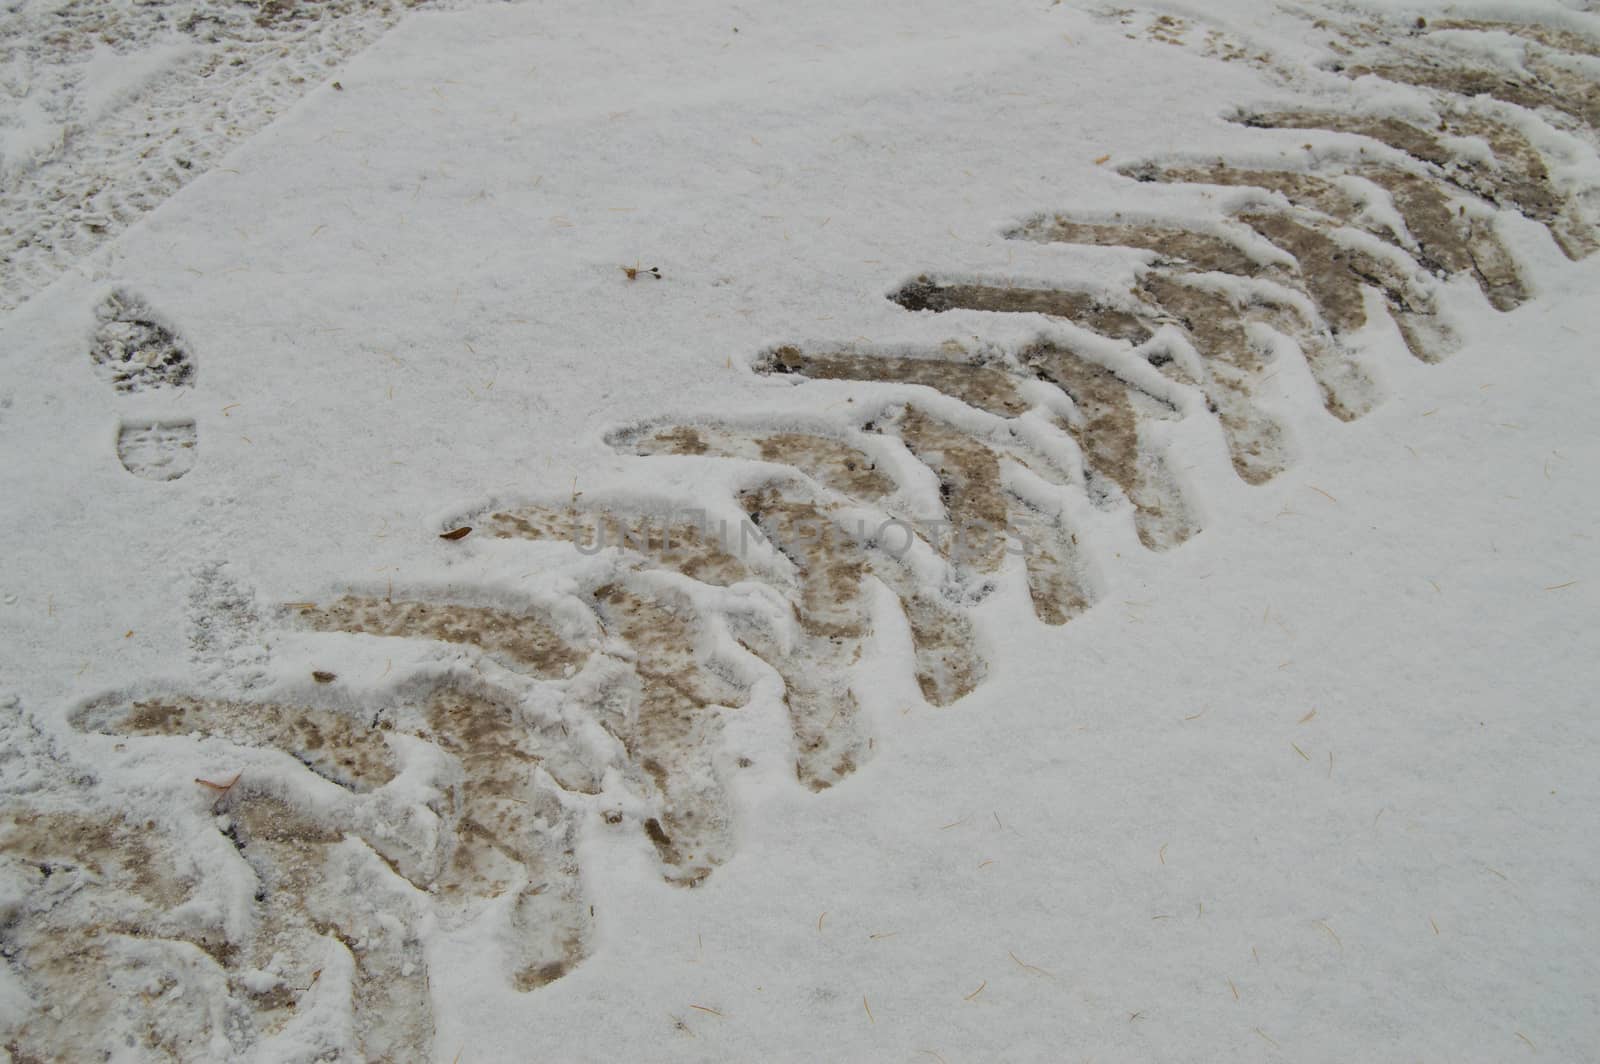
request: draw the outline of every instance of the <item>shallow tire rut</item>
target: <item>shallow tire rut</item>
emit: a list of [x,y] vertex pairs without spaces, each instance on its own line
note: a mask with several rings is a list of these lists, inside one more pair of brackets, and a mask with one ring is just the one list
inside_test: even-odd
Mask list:
[[[349,589],[267,612],[274,627],[315,648],[319,667],[260,701],[158,688],[84,702],[69,718],[83,736],[232,759],[238,776],[197,781],[212,802],[198,819],[231,876],[253,883],[254,906],[237,914],[185,903],[217,875],[178,858],[179,840],[115,807],[61,813],[20,802],[0,812],[0,855],[14,897],[0,932],[7,962],[40,1000],[70,1000],[90,1028],[41,1010],[3,1034],[17,1059],[92,1056],[108,1037],[188,1060],[264,1046],[297,1030],[302,1004],[324,979],[351,1002],[354,1040],[327,1049],[398,1061],[431,1054],[432,1025],[421,923],[491,928],[500,978],[528,992],[566,975],[592,948],[594,920],[576,844],[584,830],[627,832],[668,883],[692,889],[736,854],[735,780],[772,753],[749,739],[751,721],[770,710],[784,732],[783,772],[812,792],[843,785],[876,751],[859,667],[874,649],[899,653],[909,698],[950,707],[982,684],[990,668],[974,609],[1009,584],[1044,625],[1067,624],[1102,596],[1102,564],[1081,530],[1087,519],[1122,522],[1148,551],[1173,551],[1202,531],[1199,506],[1168,443],[1178,421],[1210,418],[1222,458],[1247,485],[1266,484],[1293,462],[1291,428],[1266,386],[1286,360],[1300,358],[1329,416],[1354,421],[1382,400],[1366,362],[1384,348],[1434,363],[1461,346],[1449,306],[1470,298],[1509,314],[1531,297],[1506,227],[1537,222],[1570,260],[1598,246],[1580,200],[1556,181],[1529,131],[1538,120],[1593,138],[1596,94],[1562,57],[1600,55],[1600,43],[1550,26],[1461,21],[1338,28],[1330,72],[1424,89],[1431,118],[1280,106],[1228,115],[1265,149],[1243,160],[1148,159],[1124,165],[1129,208],[1122,216],[1038,210],[1002,233],[1073,263],[1085,247],[1121,249],[1132,283],[1046,286],[964,273],[961,263],[914,263],[890,298],[908,313],[958,316],[965,336],[1008,314],[1038,319],[1038,337],[1023,343],[925,349],[787,343],[753,355],[751,369],[775,385],[834,390],[850,412],[833,417],[737,418],[686,411],[610,433],[605,443],[623,456],[717,470],[722,492],[675,500],[591,496],[488,503],[456,515],[437,551],[468,551],[571,574],[555,593],[520,598],[511,587]],[[175,330],[122,290],[105,300],[90,363],[118,392],[187,387],[195,365]],[[158,480],[184,475],[179,428],[129,425],[123,463]],[[1210,190],[1212,218],[1160,218],[1136,212],[1150,183]],[[156,962],[196,972],[179,994],[130,1013],[121,992]],[[1267,169],[1258,159],[1291,135],[1332,135],[1308,167]],[[1532,63],[1511,73],[1471,39],[1492,32],[1527,42]],[[400,664],[379,686],[345,685],[342,662],[374,658]],[[1151,36],[1182,45],[1184,21],[1164,15]]]

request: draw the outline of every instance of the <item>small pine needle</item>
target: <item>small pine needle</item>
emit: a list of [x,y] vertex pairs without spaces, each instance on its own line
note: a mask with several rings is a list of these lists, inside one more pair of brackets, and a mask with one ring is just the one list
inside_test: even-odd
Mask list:
[[963,1000],[968,1001],[974,1000],[987,986],[987,982],[985,979],[976,990],[965,996]]
[[718,1010],[714,1008],[691,1003],[689,1007],[707,1013],[720,1017],[724,1015]]
[[1239,993],[1235,985],[1231,979],[1226,979],[1227,983],[1235,1001],[1239,1001],[1240,997]]
[[1260,1028],[1255,1026],[1254,1030],[1256,1034],[1275,1048],[1281,1048],[1279,1044]]
[[820,933],[823,928],[823,924],[827,915],[828,915],[827,911],[823,911],[819,916],[817,920],[817,929]]
[[864,994],[862,999],[864,1009],[869,1019],[869,1023],[875,1024],[875,1019],[872,1012],[866,995]]
[[1518,1038],[1525,1042],[1531,1049],[1537,1050],[1533,1042],[1525,1035],[1522,1032],[1518,1031],[1514,1032]]
[[1297,754],[1307,761],[1311,760],[1310,758],[1297,744],[1291,743],[1291,746]]
[[1298,723],[1303,725],[1309,722],[1316,717],[1318,710],[1314,708],[1299,719]]
[[1435,935],[1440,935],[1440,930],[1434,918],[1430,914],[1429,922]]
[[1165,863],[1165,854],[1170,844],[1171,843],[1164,843],[1158,851],[1158,860],[1163,866]]
[[1342,954],[1342,942],[1339,937],[1329,925],[1323,921],[1319,920],[1312,921],[1328,934],[1333,940]]
[[1051,978],[1053,978],[1053,974],[1040,967],[1023,962],[1015,953],[1008,950],[1008,954],[1014,962],[1024,969],[1036,972]]

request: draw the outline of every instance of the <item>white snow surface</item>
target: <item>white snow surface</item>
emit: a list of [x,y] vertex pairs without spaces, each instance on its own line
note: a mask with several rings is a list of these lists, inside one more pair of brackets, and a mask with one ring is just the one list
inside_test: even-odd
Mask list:
[[[1261,488],[1237,479],[1214,421],[1191,415],[1169,426],[1180,475],[1207,527],[1174,552],[1143,551],[1126,512],[1076,511],[1102,599],[1062,629],[1035,623],[1018,572],[976,609],[989,678],[953,707],[928,707],[908,669],[909,639],[888,602],[855,676],[877,755],[838,787],[815,795],[796,785],[758,717],[726,739],[759,769],[735,782],[738,852],[695,891],[665,885],[642,836],[589,818],[579,852],[597,924],[591,955],[561,980],[522,994],[488,971],[483,925],[424,927],[439,1060],[1589,1060],[1600,1041],[1600,718],[1595,714],[1600,474],[1595,347],[1600,258],[1568,263],[1533,222],[1501,217],[1536,298],[1496,315],[1463,283],[1445,295],[1464,348],[1439,366],[1415,362],[1385,323],[1362,337],[1383,404],[1348,425],[1327,417],[1304,366],[1286,358],[1264,401],[1289,426],[1294,465]],[[726,498],[706,463],[617,456],[603,433],[663,415],[813,418],[844,425],[844,387],[756,376],[748,361],[774,343],[847,341],[882,349],[1023,342],[1052,328],[1042,317],[909,314],[882,296],[923,271],[1051,284],[1117,283],[1126,255],[1002,240],[1006,226],[1053,209],[1214,217],[1214,198],[1189,186],[1130,185],[1115,164],[1174,154],[1262,153],[1265,134],[1225,123],[1225,111],[1289,96],[1260,69],[1149,40],[1090,6],[1033,1],[758,4],[633,2],[617,5],[511,5],[412,15],[208,171],[0,320],[0,713],[34,722],[12,728],[1,793],[93,794],[182,824],[213,799],[190,781],[233,769],[176,742],[116,749],[72,730],[68,709],[102,692],[207,679],[224,691],[310,667],[294,639],[249,635],[203,661],[191,649],[196,578],[220,565],[263,604],[325,598],[351,586],[467,588],[537,596],[561,585],[560,558],[537,570],[483,542],[440,543],[443,522],[492,498]],[[130,286],[178,328],[197,365],[193,389],[122,396],[96,377],[87,354],[98,304]],[[177,481],[131,477],[115,457],[119,425],[154,418],[194,420],[194,467]],[[1294,20],[1251,0],[1167,6],[1298,63]],[[104,70],[89,95],[135,107],[139,86],[185,55],[177,49]],[[4,164],[48,141],[47,112],[22,109],[5,133]],[[1593,148],[1552,128],[1562,181],[1593,180]],[[339,670],[356,686],[380,687],[385,656],[366,654]],[[1279,133],[1285,158],[1333,134]],[[664,279],[626,280],[622,265],[658,266]],[[1551,3],[1553,25],[1586,18]],[[0,1009],[21,1007],[8,978]]]

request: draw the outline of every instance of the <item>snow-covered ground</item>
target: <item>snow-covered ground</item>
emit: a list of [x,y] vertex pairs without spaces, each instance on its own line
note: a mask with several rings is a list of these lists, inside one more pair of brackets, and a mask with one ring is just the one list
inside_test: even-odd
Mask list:
[[[238,127],[109,230],[11,255],[0,332],[0,948],[0,1051],[27,1059],[315,1059],[1588,1060],[1600,1036],[1600,870],[1593,628],[1598,600],[1593,237],[1600,18],[1556,3],[1304,8],[1299,5],[824,3],[483,6],[408,15],[366,50],[259,104],[172,73],[216,51],[177,32],[91,46],[70,77],[44,27],[57,4],[14,4],[1,172],[7,228],[43,233],[70,213],[43,189],[85,178],[63,129],[98,138],[106,188],[146,181],[121,114],[242,112]],[[795,514],[928,521],[983,504],[1042,535],[1045,562],[844,547],[820,561],[758,549],[738,559],[581,551],[553,531],[561,520],[696,509],[778,531]],[[1315,123],[1229,121],[1285,113],[1392,119],[1439,137],[1448,161]],[[341,60],[400,14],[356,4],[314,29]],[[1181,267],[1135,243],[1175,232],[1226,247],[1238,264]],[[1219,164],[1324,178],[1255,194],[1229,178],[1139,174]],[[1504,103],[1403,83],[1461,69],[1496,71]],[[1085,293],[1073,315],[971,309],[1044,291]],[[1069,221],[1123,236],[1058,240]]]

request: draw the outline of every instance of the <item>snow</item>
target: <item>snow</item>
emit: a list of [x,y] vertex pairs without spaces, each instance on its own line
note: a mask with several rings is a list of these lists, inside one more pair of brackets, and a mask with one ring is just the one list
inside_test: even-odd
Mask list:
[[63,136],[63,130],[49,118],[37,101],[24,99],[18,102],[13,110],[5,116],[7,120],[0,128],[0,174],[7,174],[30,165],[34,160],[59,146]]
[[79,86],[79,105],[85,122],[94,123],[131,100],[158,78],[170,73],[177,65],[196,54],[195,47],[173,40],[129,54],[120,54],[105,45],[97,45],[86,63]]
[[[544,545],[436,537],[490,501],[590,499],[723,509],[749,467],[618,455],[604,435],[654,418],[721,418],[856,431],[859,385],[758,376],[751,358],[778,343],[920,353],[947,342],[1012,349],[1068,328],[1034,315],[909,314],[882,296],[917,274],[1123,291],[1141,254],[1004,240],[1003,231],[1041,213],[1178,219],[1213,228],[1232,191],[1128,182],[1115,167],[1153,157],[1305,159],[1300,143],[1349,148],[1339,134],[1249,131],[1220,116],[1291,94],[1266,71],[1149,40],[1088,5],[924,3],[776,5],[636,3],[612,10],[510,4],[409,16],[187,185],[0,317],[0,582],[0,795],[131,810],[188,839],[194,868],[224,868],[233,856],[195,779],[250,778],[337,816],[340,790],[279,752],[184,736],[123,742],[75,729],[70,713],[105,693],[210,692],[339,707],[396,700],[424,676],[508,672],[460,647],[275,629],[272,606],[395,588],[509,604],[554,603],[617,562]],[[1593,339],[1600,256],[1569,263],[1534,222],[1502,213],[1499,226],[1527,274],[1531,302],[1500,315],[1459,279],[1441,297],[1464,346],[1439,366],[1416,362],[1380,314],[1352,344],[1384,395],[1376,411],[1346,425],[1326,415],[1313,380],[1284,343],[1259,404],[1287,426],[1290,468],[1259,488],[1240,482],[1202,398],[1117,351],[1186,415],[1155,427],[1205,531],[1168,553],[1142,549],[1128,514],[1051,489],[1087,549],[1096,605],[1060,629],[1035,622],[1019,566],[972,609],[988,677],[954,706],[929,707],[913,679],[911,638],[892,593],[875,587],[872,637],[851,675],[876,751],[852,777],[817,795],[795,783],[776,675],[716,631],[709,651],[742,661],[754,693],[723,733],[721,754],[755,762],[729,779],[736,852],[695,890],[668,886],[639,824],[651,811],[612,767],[595,795],[576,795],[583,890],[596,915],[587,957],[562,978],[523,994],[502,975],[509,895],[472,920],[439,916],[422,896],[400,917],[423,941],[438,1060],[918,1059],[969,1060],[1585,1059],[1600,1034],[1600,858],[1588,835],[1600,805],[1591,635],[1600,597]],[[96,376],[87,353],[106,297],[125,286],[147,300],[196,358],[194,387],[121,395]],[[255,1048],[263,1061],[351,1051],[351,955],[331,940],[295,1022]],[[104,119],[196,54],[178,44],[88,59],[78,105]],[[398,777],[359,814],[406,841],[437,826],[389,819],[438,799],[443,753],[397,731]],[[1299,64],[1316,54],[1287,14],[1234,0],[1173,10]],[[116,460],[124,429],[188,421],[194,446],[180,480],[141,479]],[[207,874],[181,919],[196,927],[247,925],[252,883],[238,868]],[[24,167],[61,135],[48,108],[25,101],[0,128],[0,174]],[[1600,175],[1592,144],[1543,127],[1558,180],[1579,189]],[[883,384],[872,401],[914,397],[983,433],[996,421],[910,385]],[[529,688],[549,727],[572,719],[572,689]],[[1411,91],[1339,81],[1343,93],[1388,110]],[[399,896],[357,853],[348,893]],[[28,993],[1,967],[0,1024],[19,1013]],[[20,904],[27,885],[0,864],[0,912]],[[592,723],[577,743],[599,762],[612,739]],[[327,695],[308,677],[334,659],[344,689]],[[907,469],[905,503],[937,491]],[[243,985],[269,990],[278,974],[250,968]],[[659,266],[663,280],[624,277],[629,265]]]

